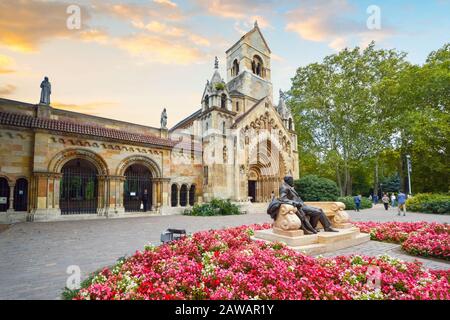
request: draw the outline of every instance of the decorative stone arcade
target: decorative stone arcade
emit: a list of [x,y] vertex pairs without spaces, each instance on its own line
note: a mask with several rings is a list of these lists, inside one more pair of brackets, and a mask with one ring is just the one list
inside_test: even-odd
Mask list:
[[[109,216],[126,213],[124,211],[141,211],[139,210],[126,210],[125,205],[130,203],[126,203],[127,181],[131,182],[130,177],[127,178],[127,169],[129,173],[132,167],[148,173],[147,179],[143,180],[141,187],[148,187],[150,210],[155,211],[168,204],[168,197],[163,196],[164,192],[168,193],[168,179],[162,178],[160,168],[152,159],[142,156],[133,156],[126,158],[119,163],[115,175],[111,175],[106,162],[98,155],[88,150],[80,149],[71,149],[59,153],[49,162],[49,172],[35,172],[32,187],[33,192],[30,197],[31,201],[32,220],[38,221],[58,219],[62,215],[67,216],[73,214],[95,214],[99,216]],[[134,206],[139,206],[142,195],[138,195],[138,200]]]

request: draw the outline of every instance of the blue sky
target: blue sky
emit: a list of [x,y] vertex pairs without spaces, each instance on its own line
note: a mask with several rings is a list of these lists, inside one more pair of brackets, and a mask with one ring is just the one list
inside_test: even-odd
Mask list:
[[[410,62],[422,64],[430,52],[443,46],[450,38],[450,0],[418,1],[391,1],[309,0],[304,1],[274,0],[187,0],[81,1],[0,0],[0,97],[36,103],[39,97],[39,84],[44,76],[48,76],[53,86],[52,103],[56,107],[158,127],[160,111],[167,107],[170,126],[198,108],[205,83],[212,75],[214,56],[219,56],[222,75],[225,76],[224,63],[226,50],[245,32],[251,29],[256,18],[272,51],[272,79],[276,101],[278,89],[287,90],[297,67],[320,61],[326,56],[346,47],[364,46],[374,39],[379,47],[407,51]],[[81,7],[81,30],[68,30],[66,26],[67,15],[66,10],[70,3]],[[381,30],[369,30],[366,25],[369,15],[366,11],[371,4],[380,8]]]

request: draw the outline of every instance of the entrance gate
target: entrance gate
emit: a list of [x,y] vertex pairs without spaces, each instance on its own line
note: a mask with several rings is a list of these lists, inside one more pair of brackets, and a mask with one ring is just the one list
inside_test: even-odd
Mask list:
[[150,210],[152,206],[152,175],[150,171],[146,166],[135,164],[130,166],[126,169],[125,174],[126,180],[124,186],[124,203],[125,211],[130,212],[134,212],[141,211],[140,207],[142,202],[143,202],[144,190],[147,189],[147,198],[148,196],[147,210]]
[[9,207],[9,203],[10,189],[7,179],[3,178],[0,178],[0,212],[5,212],[7,211]]
[[70,214],[97,214],[98,196],[98,185],[97,170],[89,161],[81,159],[75,159],[66,163],[62,169],[63,176],[61,182],[60,206],[61,214],[69,215]]
[[16,181],[16,183],[14,189],[14,210],[17,211],[26,211],[28,210],[27,206],[28,194],[28,183],[26,179],[22,178],[21,178]]

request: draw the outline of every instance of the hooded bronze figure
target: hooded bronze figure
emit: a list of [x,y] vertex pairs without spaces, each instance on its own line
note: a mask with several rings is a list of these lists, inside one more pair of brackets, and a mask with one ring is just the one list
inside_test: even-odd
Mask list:
[[302,223],[301,229],[308,234],[314,234],[318,232],[316,228],[320,220],[325,232],[339,232],[331,227],[331,223],[325,214],[322,209],[305,205],[303,201],[294,188],[294,181],[292,176],[286,176],[280,188],[280,195],[279,199],[274,199],[269,205],[267,212],[275,220],[280,206],[280,205],[284,203],[292,205],[297,208],[297,215],[300,219]]

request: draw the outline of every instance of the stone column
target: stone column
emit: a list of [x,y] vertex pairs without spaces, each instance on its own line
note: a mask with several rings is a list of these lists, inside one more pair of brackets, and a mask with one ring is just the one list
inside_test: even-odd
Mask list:
[[151,211],[154,211],[156,209],[157,205],[157,189],[158,181],[157,183],[154,179],[152,182],[152,200]]
[[180,207],[180,203],[181,189],[181,185],[177,190],[177,196],[178,194],[177,199],[177,207]]
[[60,180],[63,174],[51,172],[34,172],[30,190],[31,195],[30,200],[32,204],[32,214],[34,221],[44,221],[53,220],[59,217],[61,213],[59,206]]
[[97,214],[100,216],[104,215],[107,216],[108,212],[108,207],[107,203],[109,199],[107,183],[107,177],[102,175],[98,175],[97,178],[98,185],[97,202]]
[[9,207],[7,211],[8,212],[14,212],[14,191],[15,185],[16,184],[12,183],[10,184],[9,185],[10,189],[9,202]]

